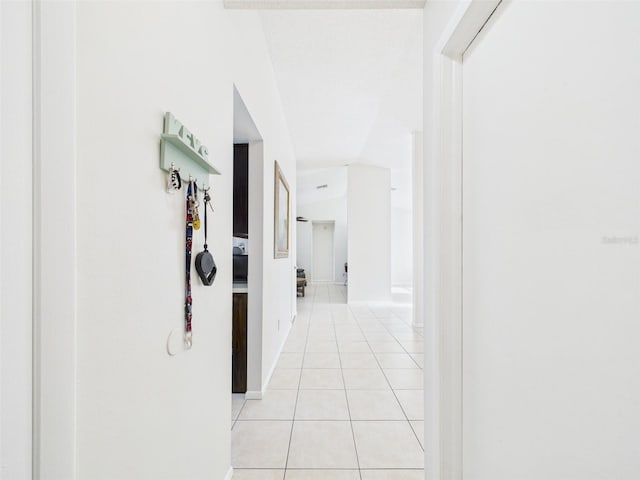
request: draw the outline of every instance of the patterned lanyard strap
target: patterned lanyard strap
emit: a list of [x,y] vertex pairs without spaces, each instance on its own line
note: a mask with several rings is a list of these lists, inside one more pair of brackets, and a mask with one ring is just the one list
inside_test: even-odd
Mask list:
[[186,203],[186,261],[185,270],[186,274],[185,283],[185,344],[189,349],[192,344],[192,303],[191,280],[191,265],[194,213],[197,207],[197,186],[195,182],[190,180],[187,190]]

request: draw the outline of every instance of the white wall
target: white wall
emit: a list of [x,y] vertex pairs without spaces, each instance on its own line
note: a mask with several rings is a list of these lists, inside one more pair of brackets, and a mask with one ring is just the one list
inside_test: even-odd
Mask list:
[[[78,478],[103,479],[163,478],[222,479],[228,472],[230,456],[231,308],[233,85],[237,87],[264,140],[263,214],[263,304],[262,381],[268,376],[291,322],[295,249],[287,259],[273,260],[273,218],[274,162],[277,158],[290,184],[295,203],[295,162],[257,12],[225,12],[220,2],[94,2],[77,4],[78,88],[78,413]],[[202,287],[194,274],[194,342],[192,350],[170,358],[164,350],[168,332],[183,325],[184,206],[181,198],[164,193],[165,175],[157,166],[163,112],[172,110],[209,148],[211,160],[223,174],[211,178],[215,215],[211,215],[209,246],[219,267],[214,286]],[[202,250],[203,236],[195,237],[194,252]]]
[[640,162],[640,92],[640,58],[637,47],[640,40],[640,5],[636,2],[512,2],[502,5],[495,20],[476,41],[464,61],[464,399],[464,478],[477,480],[516,479],[583,480],[637,478],[640,471],[640,294]]
[[391,288],[391,252],[390,173],[388,169],[358,164],[351,164],[348,169],[348,192],[347,197],[349,282],[348,295],[348,302],[384,302],[390,300]]
[[391,248],[390,256],[391,260],[391,286],[411,287],[413,282],[413,249],[412,226],[412,210],[398,207],[392,207],[390,216],[391,234],[390,242]]
[[31,478],[32,378],[32,297],[31,293],[32,267],[32,86],[32,5],[27,2],[1,2],[0,7],[0,185],[0,387],[0,477],[4,480],[18,480]]

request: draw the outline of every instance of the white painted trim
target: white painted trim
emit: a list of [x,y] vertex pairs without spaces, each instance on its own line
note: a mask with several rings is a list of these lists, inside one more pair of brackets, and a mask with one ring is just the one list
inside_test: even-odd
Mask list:
[[[264,191],[264,143],[260,140],[252,140],[249,144],[249,214],[248,223],[249,231],[252,241],[249,242],[247,316],[247,388],[255,390],[262,387],[263,321],[263,314],[264,304],[263,300],[264,284],[264,253],[263,249],[264,223],[263,195]],[[250,112],[246,114],[251,118]]]
[[424,316],[424,296],[419,294],[415,294],[415,292],[422,292],[424,288],[424,180],[423,131],[414,131],[412,134],[412,215],[413,261],[412,284],[410,286],[412,290],[412,325],[417,326],[422,325]]
[[234,472],[234,471],[233,467],[230,467],[226,475],[224,480],[232,480]]
[[451,20],[440,39],[436,48],[439,54],[453,60],[461,61],[464,53],[496,9],[503,0],[463,0],[453,16]]
[[402,305],[409,305],[409,303],[403,304],[398,303],[391,300],[373,301],[363,301],[357,300],[359,301],[350,301],[346,303],[350,306],[357,307],[375,306],[373,307],[386,307]]
[[262,389],[259,391],[247,391],[245,394],[245,399],[250,400],[259,400],[263,398],[266,393],[269,384],[272,376],[276,368],[277,364],[279,360],[285,344],[288,338],[290,332],[291,326],[296,320],[296,315],[293,315],[292,319],[289,325],[289,331],[282,341],[280,346],[276,357],[274,362],[270,368],[270,370],[266,379],[262,384]]
[[248,400],[261,400],[263,397],[263,392],[261,391],[247,391],[245,394],[245,399]]
[[262,390],[262,396],[265,394],[273,374],[276,368],[284,347],[291,331],[291,326],[295,320],[296,316],[294,315],[289,325],[289,330],[281,343],[279,347],[278,352],[268,374],[266,379],[263,383]]
[[425,0],[225,0],[224,5],[226,9],[420,9],[424,8]]
[[76,475],[76,323],[77,310],[76,214],[76,7],[74,2],[50,2],[38,0],[34,2],[34,144],[34,207],[33,218],[34,240],[33,260],[34,361],[34,384],[33,479],[74,479]]
[[437,44],[432,67],[434,82],[434,132],[426,132],[425,145],[430,145],[430,152],[425,158],[424,178],[425,182],[425,305],[425,476],[431,480],[463,480],[462,424],[462,410],[462,206],[462,59],[464,53],[502,0],[463,0]]
[[10,479],[32,479],[32,385],[33,369],[32,324],[33,310],[32,287],[32,257],[33,245],[32,216],[33,118],[32,114],[33,84],[33,2],[0,2],[0,477]]

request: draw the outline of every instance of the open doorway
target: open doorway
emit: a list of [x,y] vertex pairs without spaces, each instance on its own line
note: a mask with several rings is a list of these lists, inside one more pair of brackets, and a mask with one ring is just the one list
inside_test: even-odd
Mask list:
[[234,144],[233,173],[233,290],[232,331],[232,394],[244,394],[247,390],[247,323],[248,293],[248,261],[249,257],[248,244],[249,239],[248,218],[249,205],[248,198],[248,192],[249,144]]
[[297,179],[297,266],[304,271],[307,282],[332,283],[342,288],[346,295],[347,286],[346,265],[348,260],[347,195],[347,168],[343,166],[320,169],[304,170],[298,172]]
[[244,401],[245,396],[251,396],[252,392],[261,390],[262,367],[262,267],[263,257],[262,248],[262,192],[263,158],[262,138],[238,90],[234,86],[234,129],[233,133],[234,151],[233,192],[233,280],[232,293],[233,297],[232,342],[232,391],[234,398],[232,403],[236,404]]

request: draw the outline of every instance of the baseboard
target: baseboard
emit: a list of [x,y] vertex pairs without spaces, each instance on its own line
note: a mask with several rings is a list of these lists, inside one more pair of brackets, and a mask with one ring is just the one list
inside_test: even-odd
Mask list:
[[234,474],[234,470],[233,467],[229,467],[229,469],[226,475],[224,480],[232,480],[233,474]]
[[391,300],[373,300],[369,301],[361,300],[353,301],[348,301],[348,305],[353,306],[392,306],[396,303]]
[[[287,340],[291,329],[289,327],[289,331],[285,337],[279,348],[274,362],[270,369],[269,373],[264,383],[261,391],[247,391],[245,394],[245,399],[250,400],[261,400],[264,396],[266,392],[272,376],[274,372],[281,355],[282,351]],[[291,324],[295,322],[297,316],[294,314]]]
[[289,334],[291,333],[291,326],[296,320],[297,315],[294,315],[289,326],[289,330],[283,340],[278,349],[278,353],[276,354],[276,358],[272,365],[266,380],[262,386],[262,391],[252,391],[245,393],[245,398],[248,400],[262,400],[266,392],[274,372],[282,354],[282,350],[285,344],[289,338]]
[[[278,362],[282,353],[282,351],[287,340],[291,330],[291,326],[290,326],[286,336],[284,338],[279,348],[274,362],[271,367],[266,380],[263,386],[262,391],[263,396],[267,389]],[[291,324],[295,321],[295,315]]]

